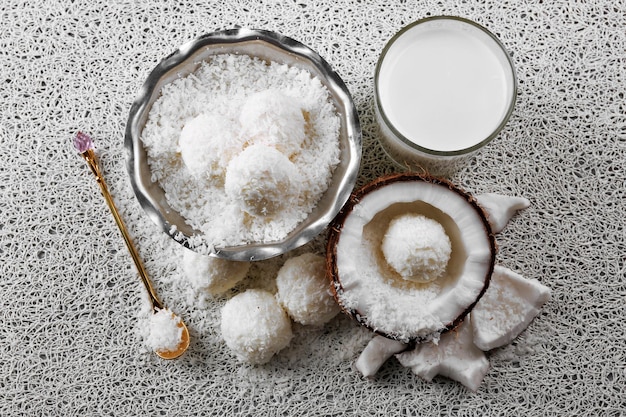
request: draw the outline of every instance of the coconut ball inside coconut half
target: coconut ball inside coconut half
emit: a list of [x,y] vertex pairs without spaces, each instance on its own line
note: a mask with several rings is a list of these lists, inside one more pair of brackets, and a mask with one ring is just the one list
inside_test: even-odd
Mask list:
[[495,239],[485,214],[472,197],[445,180],[414,174],[396,174],[376,180],[354,193],[330,227],[327,252],[328,273],[336,300],[344,311],[363,325],[384,336],[406,343],[437,339],[441,333],[456,327],[472,309],[488,286],[494,266],[496,251]]
[[433,281],[444,275],[451,253],[451,245],[450,240],[443,227],[439,222],[421,214],[410,213],[397,216],[390,223],[381,243],[381,249],[388,264],[404,279],[411,281],[424,283]]

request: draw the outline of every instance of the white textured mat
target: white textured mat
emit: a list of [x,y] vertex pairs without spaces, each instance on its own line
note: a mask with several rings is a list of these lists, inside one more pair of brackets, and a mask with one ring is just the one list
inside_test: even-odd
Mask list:
[[[212,415],[286,416],[567,415],[619,416],[626,405],[626,3],[622,0],[570,1],[321,1],[120,1],[32,2],[4,0],[0,3],[0,334],[0,416],[150,415],[155,416]],[[295,327],[297,339],[266,366],[254,367],[237,364],[219,336],[219,308],[225,300],[198,300],[181,284],[181,250],[145,216],[133,194],[126,171],[123,137],[129,107],[150,69],[181,44],[205,32],[238,26],[275,30],[307,44],[326,58],[348,85],[358,107],[364,135],[364,154],[359,185],[395,169],[380,150],[373,115],[373,72],[378,54],[394,32],[417,18],[440,14],[458,15],[475,20],[495,32],[511,52],[519,75],[519,95],[514,115],[502,134],[451,180],[472,193],[492,192],[528,197],[532,206],[520,213],[498,237],[500,264],[548,285],[554,292],[540,315],[514,343],[489,353],[491,368],[477,394],[441,377],[427,384],[391,359],[373,381],[362,380],[352,364],[371,336],[342,315],[320,330]],[[72,148],[71,139],[78,128],[93,135],[108,183],[162,299],[188,321],[192,339],[190,351],[177,361],[165,362],[146,350],[139,334],[146,302],[130,258],[88,168]],[[281,258],[255,265],[245,286],[268,286]]]

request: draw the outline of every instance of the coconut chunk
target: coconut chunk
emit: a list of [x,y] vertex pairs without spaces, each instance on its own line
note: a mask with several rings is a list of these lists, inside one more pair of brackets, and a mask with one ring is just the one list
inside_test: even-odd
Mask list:
[[474,339],[474,344],[479,348],[486,351],[508,344],[527,328],[531,321],[538,315],[543,304],[549,300],[551,293],[550,289],[535,279],[527,279],[511,270],[501,266],[495,266],[490,285],[486,292],[472,311],[472,323]]
[[229,300],[222,309],[221,326],[222,335],[226,344],[234,353],[240,361],[255,364],[265,364],[278,352],[287,346],[293,337],[290,319],[278,303],[274,295],[267,291],[258,289],[249,289]]
[[406,349],[408,345],[399,341],[376,335],[371,341],[370,341],[357,360],[355,364],[356,369],[365,377],[371,377],[375,375],[383,364],[392,356]]
[[390,223],[382,242],[382,251],[389,265],[404,279],[411,281],[424,283],[434,281],[443,275],[451,255],[451,245],[450,240],[440,223],[423,215],[415,214],[404,214],[393,219]]
[[473,392],[477,390],[488,371],[490,366],[489,362],[484,353],[474,345],[472,328],[470,322],[472,318],[468,316],[462,324],[454,331],[442,335],[438,343],[428,342],[417,346],[415,350],[396,354],[396,358],[403,366],[411,368],[412,372],[429,382],[437,375],[447,377],[461,383]]
[[486,211],[488,220],[494,233],[498,233],[501,232],[509,221],[519,210],[524,209],[530,206],[530,202],[526,198],[501,195],[493,193],[486,193],[476,197],[479,205]]

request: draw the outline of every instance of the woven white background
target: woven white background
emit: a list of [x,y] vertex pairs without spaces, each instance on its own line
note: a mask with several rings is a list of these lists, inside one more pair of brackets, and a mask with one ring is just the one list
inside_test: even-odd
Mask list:
[[[625,228],[626,182],[626,4],[624,0],[418,1],[141,1],[77,0],[72,2],[0,0],[0,416],[170,416],[203,415],[291,416],[544,415],[623,415],[626,402],[626,232]],[[451,180],[472,193],[491,192],[528,197],[533,205],[516,217],[499,237],[498,263],[552,287],[554,295],[541,314],[513,344],[489,353],[492,368],[476,394],[442,377],[427,384],[390,359],[374,381],[362,380],[351,366],[370,336],[342,315],[321,330],[296,328],[297,339],[268,365],[256,368],[236,363],[219,338],[219,299],[204,303],[191,297],[181,280],[181,247],[167,237],[145,216],[133,194],[126,171],[123,137],[129,107],[150,69],[181,44],[203,33],[238,26],[275,30],[307,44],[322,55],[346,82],[355,100],[362,123],[365,146],[359,185],[395,169],[379,149],[372,107],[372,78],[376,59],[386,41],[403,26],[421,17],[440,14],[459,15],[481,23],[498,35],[512,55],[519,75],[519,95],[514,115],[502,135]],[[162,298],[188,321],[192,339],[190,351],[179,360],[164,362],[146,350],[139,335],[146,301],[132,263],[90,172],[69,143],[78,128],[93,136],[112,192]],[[252,274],[272,274],[281,259],[256,265]]]

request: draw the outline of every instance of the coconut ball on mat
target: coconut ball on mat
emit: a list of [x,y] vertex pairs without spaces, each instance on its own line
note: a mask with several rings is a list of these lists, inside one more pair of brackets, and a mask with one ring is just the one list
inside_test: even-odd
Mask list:
[[191,250],[185,250],[183,256],[183,270],[186,277],[189,282],[194,289],[206,291],[210,294],[215,295],[223,293],[231,289],[246,277],[250,267],[250,263],[217,258],[197,253]]
[[329,283],[326,277],[326,262],[324,257],[311,253],[306,253],[299,256],[288,259],[278,272],[276,282],[278,290],[277,299],[293,320],[301,324],[322,326],[340,312],[339,307],[333,297],[329,287]]
[[285,155],[274,148],[263,145],[251,145],[230,161],[226,170],[225,185],[225,191],[227,196],[237,202],[245,212],[258,216],[270,216],[278,212],[288,202],[298,197],[303,187],[303,182],[299,170]]
[[276,299],[270,292],[258,289],[249,289],[229,300],[222,309],[221,328],[222,335],[227,345],[235,354],[240,361],[255,364],[265,364],[278,352],[289,344],[293,335],[289,318]]

